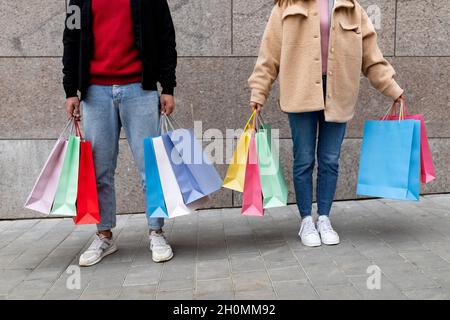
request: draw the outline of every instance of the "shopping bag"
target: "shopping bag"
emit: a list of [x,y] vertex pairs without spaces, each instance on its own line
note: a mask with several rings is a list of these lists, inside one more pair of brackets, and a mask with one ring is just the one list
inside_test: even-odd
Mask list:
[[75,224],[96,224],[100,223],[100,216],[95,170],[92,151],[92,147],[90,141],[83,140],[79,126],[76,120],[75,125],[76,129],[80,138],[80,150],[78,180],[78,186],[76,204],[76,216],[74,219]]
[[416,120],[402,120],[396,121],[370,120],[365,122],[364,129],[357,187],[357,194],[360,195],[380,197],[404,200],[419,200],[420,188],[420,121]]
[[63,165],[53,205],[51,212],[52,215],[70,216],[75,217],[76,215],[76,204],[78,184],[79,157],[80,155],[80,137],[71,135],[69,138],[67,149],[64,159]]
[[256,110],[254,110],[246,124],[243,132],[238,140],[236,148],[234,152],[233,157],[228,169],[224,180],[223,187],[240,192],[243,192],[244,188],[245,173],[247,164],[248,150],[252,134],[253,128],[250,127],[250,124],[256,114]]
[[258,160],[260,178],[263,196],[263,205],[264,209],[285,206],[287,205],[288,197],[288,188],[285,180],[283,171],[279,159],[279,142],[271,140],[271,127],[268,125],[262,122],[262,118],[260,118],[261,122],[255,135],[256,137],[256,141]]
[[166,152],[163,141],[161,136],[153,138],[153,143],[156,159],[157,166],[159,174],[166,207],[170,218],[186,215],[194,212],[185,205],[182,194],[170,162],[168,154]]
[[200,189],[197,182],[181,157],[178,151],[175,147],[168,133],[161,135],[164,146],[174,173],[179,187],[183,197],[184,203],[187,204],[191,203],[205,196]]
[[158,169],[155,152],[153,144],[153,138],[145,138],[144,141],[144,152],[146,184],[146,211],[148,216],[154,218],[169,218],[169,217],[165,202],[159,174]]
[[[436,178],[434,165],[426,131],[423,115],[421,114],[409,114],[406,104],[403,107],[405,112],[404,119],[411,119],[420,121],[421,126],[420,130],[421,134],[420,159],[421,158],[420,164],[421,170],[421,183],[428,183],[432,181]],[[396,106],[395,102],[392,111],[389,116],[385,117],[386,120],[399,120],[400,115],[397,115]],[[405,103],[402,99],[400,103]]]
[[63,164],[64,158],[67,148],[67,141],[64,135],[72,121],[69,121],[55,144],[50,154],[35,183],[33,188],[28,197],[24,206],[29,209],[46,214],[50,214],[52,206],[55,196]]
[[264,216],[263,205],[263,200],[258,163],[258,159],[256,147],[256,140],[254,135],[252,135],[249,146],[248,151],[247,163],[245,173],[245,178],[243,194],[243,202],[241,211],[242,215],[260,216]]
[[[173,150],[174,156],[179,162],[184,164],[184,168],[188,170],[190,178],[192,182],[193,190],[185,200],[185,203],[190,203],[195,200],[215,192],[221,188],[222,184],[222,180],[219,174],[215,168],[212,162],[204,152],[200,142],[196,138],[192,129],[176,129],[168,132],[168,136],[176,150]],[[176,170],[174,169],[181,188],[181,185]]]

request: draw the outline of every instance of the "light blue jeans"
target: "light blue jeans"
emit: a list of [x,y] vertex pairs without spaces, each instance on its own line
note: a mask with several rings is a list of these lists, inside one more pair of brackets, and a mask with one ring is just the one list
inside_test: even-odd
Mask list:
[[[123,127],[136,165],[140,173],[142,188],[145,196],[144,138],[158,135],[159,119],[159,96],[157,91],[144,91],[139,82],[125,85],[90,85],[85,98],[82,102],[83,122],[86,140],[92,143],[94,162],[95,167],[101,220],[97,227],[98,231],[110,230],[116,226],[116,206],[115,183],[115,173],[119,148],[119,137],[121,128]],[[161,218],[148,218],[148,227],[153,230],[161,229],[165,220]]]

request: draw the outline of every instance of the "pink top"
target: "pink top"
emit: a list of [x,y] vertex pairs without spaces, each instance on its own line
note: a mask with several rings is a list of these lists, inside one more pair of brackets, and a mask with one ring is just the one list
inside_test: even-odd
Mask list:
[[320,21],[321,41],[322,63],[322,74],[326,76],[327,70],[327,61],[328,57],[329,37],[330,30],[329,11],[329,0],[319,0],[320,12]]

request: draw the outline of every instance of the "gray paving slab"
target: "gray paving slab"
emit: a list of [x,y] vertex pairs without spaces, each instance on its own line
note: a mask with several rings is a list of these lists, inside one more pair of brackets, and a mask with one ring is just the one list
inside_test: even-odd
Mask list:
[[[166,222],[164,229],[176,255],[167,263],[155,264],[151,259],[145,214],[119,215],[114,236],[119,248],[118,252],[94,266],[80,269],[80,288],[69,287],[72,275],[67,268],[76,268],[79,255],[91,244],[96,226],[74,226],[70,219],[55,219],[0,221],[0,299],[222,299],[226,300],[239,299],[263,300],[268,299],[450,299],[450,213],[450,195],[424,196],[422,201],[407,203],[385,200],[338,201],[333,206],[332,223],[343,239],[340,245],[309,248],[302,245],[297,234],[300,222],[296,206],[268,210],[264,217],[241,217],[239,209],[207,210]],[[371,275],[368,267],[377,266],[381,269],[380,288],[369,288],[368,280]]]

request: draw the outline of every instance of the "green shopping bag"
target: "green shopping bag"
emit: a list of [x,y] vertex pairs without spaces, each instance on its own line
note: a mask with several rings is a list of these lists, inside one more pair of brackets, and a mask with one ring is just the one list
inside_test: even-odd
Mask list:
[[70,136],[69,139],[67,149],[64,160],[62,170],[60,176],[56,193],[51,212],[50,215],[58,215],[74,217],[76,216],[76,204],[78,185],[79,158],[80,154],[80,137],[76,136]]
[[288,189],[281,166],[279,159],[279,145],[272,142],[271,129],[270,125],[264,124],[261,117],[259,115],[258,119],[260,123],[256,135],[256,139],[260,179],[262,188],[263,198],[263,206],[265,209],[269,208],[285,206],[287,205]]

